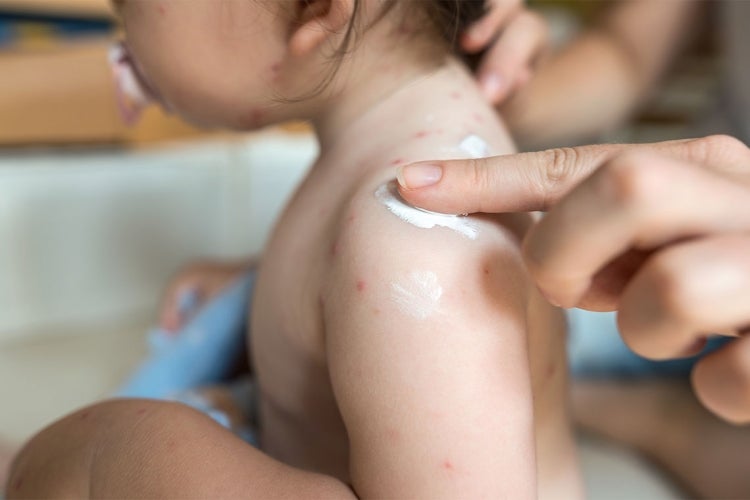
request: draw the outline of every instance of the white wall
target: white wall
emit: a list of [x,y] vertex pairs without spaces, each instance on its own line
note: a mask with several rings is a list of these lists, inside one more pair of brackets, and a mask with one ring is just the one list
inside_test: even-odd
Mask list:
[[238,256],[260,251],[275,216],[313,158],[317,150],[313,138],[268,131],[244,142],[202,144],[152,151],[110,151],[90,152],[62,151],[0,155],[0,340],[31,333],[70,330],[59,327],[122,319],[130,316],[152,314],[166,280],[181,264],[200,256]]

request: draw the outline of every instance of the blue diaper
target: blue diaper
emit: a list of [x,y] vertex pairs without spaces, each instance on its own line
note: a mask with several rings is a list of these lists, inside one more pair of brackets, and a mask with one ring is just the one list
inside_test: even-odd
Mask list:
[[[240,360],[247,356],[247,313],[257,274],[253,271],[239,279],[225,291],[208,304],[177,333],[169,333],[157,328],[148,333],[150,352],[148,357],[116,392],[115,397],[155,399],[180,402],[205,413],[220,424],[230,429],[251,444],[257,445],[254,431],[256,394],[253,382],[248,376],[230,382]],[[227,415],[212,406],[196,389],[219,384],[228,389],[246,418],[246,424],[237,428],[232,428]],[[183,311],[193,308],[198,304],[193,293],[180,298],[179,308]]]
[[164,399],[179,392],[226,381],[233,373],[239,361],[246,356],[247,311],[255,283],[256,273],[251,272],[240,279],[206,306],[180,331],[174,334],[155,329],[149,333],[151,351],[149,356],[117,391],[115,396],[122,397]]

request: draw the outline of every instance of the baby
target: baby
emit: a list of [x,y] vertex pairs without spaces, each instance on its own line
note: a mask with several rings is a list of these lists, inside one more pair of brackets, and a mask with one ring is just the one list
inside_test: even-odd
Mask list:
[[582,497],[575,447],[566,409],[565,329],[562,314],[548,305],[526,277],[518,246],[532,219],[523,213],[491,217],[433,214],[404,204],[394,187],[399,165],[431,158],[464,158],[514,152],[512,141],[490,105],[482,97],[464,64],[452,55],[456,34],[484,12],[481,0],[116,0],[126,27],[128,58],[149,94],[196,124],[249,130],[296,117],[311,120],[320,143],[320,156],[282,215],[264,253],[252,305],[250,351],[259,389],[259,450],[246,444],[204,416],[182,405],[131,400],[104,403],[73,414],[34,437],[16,461],[7,493],[13,496],[225,497],[554,498]]

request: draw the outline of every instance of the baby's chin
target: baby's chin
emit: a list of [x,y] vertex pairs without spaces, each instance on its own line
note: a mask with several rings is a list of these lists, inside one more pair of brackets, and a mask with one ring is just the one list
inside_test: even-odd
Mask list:
[[251,131],[260,129],[266,127],[279,124],[285,121],[289,121],[292,117],[282,117],[278,116],[279,107],[273,106],[265,106],[259,105],[257,106],[252,106],[237,115],[235,121],[226,125],[230,128],[239,131]]

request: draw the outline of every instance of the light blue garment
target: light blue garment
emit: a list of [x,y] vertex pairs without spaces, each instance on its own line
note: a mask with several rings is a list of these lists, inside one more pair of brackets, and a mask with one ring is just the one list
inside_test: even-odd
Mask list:
[[[174,334],[155,329],[149,335],[151,350],[149,357],[142,363],[116,393],[117,397],[168,399],[184,391],[226,381],[233,373],[238,361],[247,354],[246,345],[246,331],[248,306],[254,288],[256,273],[252,272],[244,276],[203,308],[182,330]],[[185,300],[185,304],[197,302],[193,299]]]
[[652,361],[633,353],[622,340],[617,329],[615,312],[599,313],[576,309],[566,310],[569,330],[568,351],[570,370],[575,377],[582,378],[633,377],[660,376],[687,376],[698,359],[733,339],[725,337],[717,337],[710,339],[704,351],[698,356],[676,360],[660,361]]

